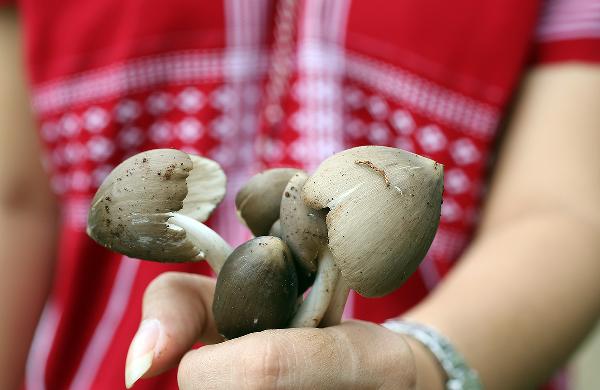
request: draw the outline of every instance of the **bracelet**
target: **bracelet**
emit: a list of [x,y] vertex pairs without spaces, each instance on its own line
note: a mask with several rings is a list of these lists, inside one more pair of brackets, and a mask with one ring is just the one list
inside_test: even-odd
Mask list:
[[446,382],[446,390],[482,390],[483,388],[478,376],[477,372],[470,368],[463,357],[444,336],[430,327],[417,323],[401,320],[389,320],[381,325],[392,331],[409,336],[422,344],[431,351],[445,372],[448,379]]

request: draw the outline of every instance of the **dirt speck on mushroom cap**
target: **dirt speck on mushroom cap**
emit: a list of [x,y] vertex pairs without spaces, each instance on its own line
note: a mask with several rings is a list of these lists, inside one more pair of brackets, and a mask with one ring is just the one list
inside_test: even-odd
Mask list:
[[305,184],[302,193],[305,203],[313,208],[330,210],[326,218],[330,248],[343,277],[353,289],[362,295],[371,297],[385,295],[400,287],[417,268],[431,244],[439,223],[443,188],[443,166],[430,159],[399,149],[379,146],[364,146],[343,151],[325,160]]

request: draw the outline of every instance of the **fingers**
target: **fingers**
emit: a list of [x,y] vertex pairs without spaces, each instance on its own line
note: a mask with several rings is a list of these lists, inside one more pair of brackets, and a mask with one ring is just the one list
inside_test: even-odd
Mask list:
[[203,276],[183,273],[169,272],[157,277],[147,288],[144,296],[142,321],[129,349],[126,364],[126,387],[130,388],[139,378],[154,376],[178,364],[180,359],[196,342],[213,343],[221,341],[222,337],[218,335],[213,319],[211,306],[213,299],[215,280]]
[[410,350],[402,338],[377,325],[359,322],[349,322],[338,326],[322,329],[289,329],[273,330],[252,334],[216,345],[204,347],[186,354],[179,365],[178,380],[181,389],[362,389],[378,388],[409,389],[414,388],[415,368]]

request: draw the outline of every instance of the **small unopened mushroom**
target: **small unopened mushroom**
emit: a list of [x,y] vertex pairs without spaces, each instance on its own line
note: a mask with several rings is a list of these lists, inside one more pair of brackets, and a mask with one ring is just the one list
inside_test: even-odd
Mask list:
[[286,244],[280,238],[264,236],[255,238],[243,244],[234,250],[226,261],[218,277],[213,302],[213,313],[219,333],[229,339],[239,337],[249,333],[270,329],[286,327],[296,307],[297,289],[297,278],[291,254]]
[[299,278],[309,279],[316,274],[313,286],[306,299],[301,305],[290,324],[291,327],[317,327],[330,302],[339,274],[327,245],[327,228],[325,224],[326,211],[310,209],[303,201],[301,197],[301,191],[309,176],[304,172],[300,171],[293,176],[288,183],[283,193],[280,212],[280,221],[282,238],[289,246],[297,265]]
[[268,234],[273,226],[279,218],[279,214],[282,194],[290,178],[300,170],[290,168],[274,168],[259,173],[252,177],[242,188],[237,194],[235,201],[237,212],[240,219],[251,231],[256,236],[264,236]]
[[322,324],[339,322],[349,287],[365,297],[374,297],[386,295],[400,287],[417,268],[431,244],[439,223],[443,186],[443,166],[430,159],[398,149],[379,146],[365,146],[346,150],[336,154],[324,161],[306,182],[302,191],[303,200],[311,209],[328,211],[326,217],[328,245],[342,277],[336,288],[330,310]]
[[208,260],[214,271],[218,272],[231,250],[230,246],[215,232],[200,222],[206,220],[224,197],[226,178],[219,165],[214,161],[172,149],[158,149],[140,153],[125,160],[108,175],[94,196],[88,217],[87,234],[101,245],[131,257],[164,262],[178,262]]

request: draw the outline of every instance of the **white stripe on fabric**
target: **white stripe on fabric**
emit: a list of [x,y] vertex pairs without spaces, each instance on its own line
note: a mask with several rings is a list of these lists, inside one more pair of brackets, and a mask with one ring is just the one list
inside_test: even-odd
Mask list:
[[70,389],[77,390],[87,389],[91,388],[96,377],[101,363],[105,360],[107,351],[112,342],[115,333],[125,314],[139,266],[140,261],[123,256],[120,262],[105,310],[84,353],[75,376],[71,384]]
[[[299,49],[298,66],[303,73],[320,70],[321,71],[347,75],[349,79],[366,85],[374,90],[390,97],[420,113],[446,124],[464,128],[479,138],[486,138],[493,134],[500,114],[494,107],[444,88],[405,70],[366,56],[342,50],[338,45],[334,46],[303,40]],[[259,55],[248,52],[237,54],[226,59],[222,51],[218,56],[209,55],[209,59],[204,52],[171,55],[137,60],[111,67],[75,76],[67,80],[60,80],[34,89],[34,106],[38,114],[46,114],[69,107],[96,102],[139,89],[151,88],[159,78],[147,76],[158,72],[141,70],[146,66],[150,69],[159,69],[166,74],[175,74],[180,69],[188,69],[176,76],[181,84],[197,82],[201,78],[212,77],[202,71],[213,60],[213,74],[223,78],[223,63],[233,64],[227,69],[253,69],[251,73],[246,73],[246,79],[258,81],[257,76],[267,71],[267,51],[258,49]]]
[[26,363],[25,386],[28,390],[46,390],[46,371],[49,355],[51,351],[60,320],[61,315],[57,306],[51,298],[45,305],[35,332],[34,336]]
[[[343,125],[343,104],[342,93],[345,62],[344,40],[350,1],[306,0],[302,5],[299,15],[301,19],[298,35],[298,80],[292,91],[300,106],[291,121],[299,136],[293,148],[302,151],[296,158],[300,160],[306,170],[311,171],[323,160],[332,154],[344,148]],[[343,318],[352,318],[354,314],[354,297],[351,293],[344,309]]]
[[38,114],[46,114],[93,102],[99,102],[128,93],[134,93],[165,83],[176,85],[205,82],[220,81],[226,71],[240,73],[250,77],[255,77],[266,72],[267,68],[267,53],[258,56],[243,50],[239,51],[234,55],[226,55],[223,50],[209,50],[178,52],[162,55],[137,59],[74,75],[66,79],[55,80],[35,87],[32,102],[34,108]]
[[243,0],[226,0],[225,5],[226,47],[224,51],[224,57],[234,59],[230,62],[237,62],[236,58],[253,58],[246,68],[228,68],[223,71],[223,84],[220,88],[230,90],[232,98],[231,104],[224,108],[220,118],[231,122],[235,131],[219,139],[219,153],[209,156],[218,161],[229,156],[234,163],[228,165],[222,164],[228,179],[226,196],[213,218],[215,228],[225,240],[235,246],[250,238],[248,230],[239,222],[235,213],[234,196],[251,174],[256,164],[256,158],[253,146],[257,131],[259,105],[260,77],[266,73],[268,66],[268,57],[265,40],[267,33],[266,17],[270,3],[262,0],[251,3]]
[[494,134],[499,117],[499,111],[494,107],[448,89],[444,88],[403,69],[391,66],[383,62],[352,52],[346,52],[346,73],[349,79],[365,85],[393,99],[416,112],[442,123],[457,127],[480,139],[488,139]]
[[600,36],[600,2],[592,0],[552,0],[546,3],[546,7],[543,11],[540,20],[537,31],[537,39],[540,41],[548,41],[583,38],[596,38]]
[[[310,0],[305,2],[300,14],[301,19],[298,43],[298,81],[294,87],[300,107],[292,119],[292,124],[299,133],[299,139],[295,142],[294,149],[303,151],[298,157],[308,171],[313,170],[318,163],[343,148],[343,119],[342,94],[345,57],[342,39],[345,35],[347,10],[349,6],[348,0],[338,4],[321,0]],[[311,118],[318,119],[314,122]]]

